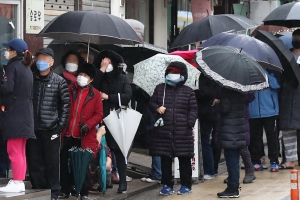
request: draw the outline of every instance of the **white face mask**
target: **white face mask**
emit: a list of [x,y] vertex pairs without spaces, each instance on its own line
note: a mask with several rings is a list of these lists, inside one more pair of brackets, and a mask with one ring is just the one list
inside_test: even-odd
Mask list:
[[10,54],[10,52],[6,50],[4,53],[5,58],[8,60],[9,60]]
[[113,71],[113,67],[110,63],[106,69],[107,74],[108,73],[112,71]]
[[166,78],[170,80],[176,80],[180,78],[180,74],[167,74]]
[[83,76],[79,76],[81,75],[77,76],[77,82],[80,87],[84,87],[88,85],[89,84],[88,81],[89,79]]
[[78,65],[73,63],[66,63],[66,65],[65,66],[67,71],[72,73],[78,70]]

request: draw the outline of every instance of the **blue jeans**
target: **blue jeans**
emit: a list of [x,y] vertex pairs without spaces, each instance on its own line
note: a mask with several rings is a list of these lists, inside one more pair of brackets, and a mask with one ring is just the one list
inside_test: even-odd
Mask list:
[[1,147],[0,150],[0,178],[6,178],[6,174],[8,166],[7,167],[8,163],[7,164],[8,160],[7,149],[6,151],[5,147]]
[[239,166],[239,158],[240,156],[239,149],[224,149],[224,152],[225,158],[228,174],[228,182],[227,184],[229,188],[237,189],[239,186],[240,171]]
[[151,175],[155,177],[160,180],[161,180],[162,176],[161,167],[161,157],[159,156],[152,156],[152,164]]
[[214,162],[213,152],[211,146],[210,142],[210,138],[212,130],[212,126],[210,126],[200,122],[201,141],[202,147],[203,162],[204,174],[213,176],[215,175]]

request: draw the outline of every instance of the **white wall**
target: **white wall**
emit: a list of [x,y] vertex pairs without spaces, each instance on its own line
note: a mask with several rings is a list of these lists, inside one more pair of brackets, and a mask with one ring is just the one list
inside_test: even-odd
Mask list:
[[154,0],[154,45],[160,46],[166,48],[167,50],[167,39],[168,35],[167,30],[167,7],[168,6],[164,7],[164,1],[162,0]]
[[111,0],[111,12],[110,14],[117,16],[123,19],[125,19],[125,4],[124,6],[120,6],[120,4],[121,0]]
[[278,1],[250,1],[250,19],[259,24],[260,24],[264,23],[262,22],[265,17],[267,17],[267,15],[280,5]]

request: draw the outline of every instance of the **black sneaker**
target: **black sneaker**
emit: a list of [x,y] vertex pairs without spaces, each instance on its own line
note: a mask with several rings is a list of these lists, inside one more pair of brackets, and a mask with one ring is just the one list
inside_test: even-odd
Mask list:
[[227,187],[224,192],[219,193],[216,195],[220,198],[239,198],[239,189],[231,188]]

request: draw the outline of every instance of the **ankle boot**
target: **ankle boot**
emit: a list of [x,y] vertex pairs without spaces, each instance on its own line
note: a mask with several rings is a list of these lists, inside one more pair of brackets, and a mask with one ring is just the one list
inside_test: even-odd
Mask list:
[[254,169],[252,168],[246,168],[245,171],[245,178],[244,176],[243,183],[245,184],[254,182],[252,181],[256,179],[256,178],[254,174]]

